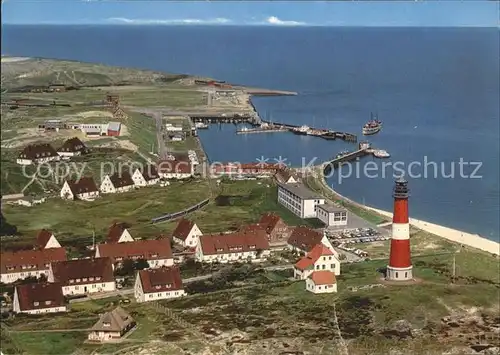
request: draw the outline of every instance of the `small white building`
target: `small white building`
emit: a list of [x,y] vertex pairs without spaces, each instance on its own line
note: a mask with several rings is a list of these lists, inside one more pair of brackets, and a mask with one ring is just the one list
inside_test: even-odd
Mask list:
[[133,242],[134,240],[133,238],[126,227],[126,223],[118,223],[114,222],[109,229],[107,234],[106,243],[116,243]]
[[347,210],[343,208],[335,206],[331,204],[322,204],[317,206],[317,218],[321,220],[327,227],[334,226],[346,226],[348,222],[347,215]]
[[172,125],[174,124],[168,123],[165,125],[167,133],[168,132],[181,132],[183,131],[183,127],[179,126],[176,126]]
[[175,267],[171,267],[169,268],[163,268],[148,270],[140,270],[137,274],[134,289],[135,298],[137,302],[145,302],[181,297],[186,294],[183,288],[182,281],[179,269]]
[[30,284],[18,285],[15,288],[13,300],[13,313],[19,313],[38,314],[49,313],[66,312],[67,308],[65,304],[65,300],[60,285],[56,283],[34,283]]
[[17,159],[17,164],[22,165],[40,164],[52,161],[56,161],[60,160],[60,157],[54,148],[49,144],[35,144],[26,146],[19,155]]
[[32,250],[25,250],[14,252],[4,252],[0,253],[0,265],[1,267],[0,282],[7,284],[16,282],[18,280],[24,279],[28,277],[34,277],[38,278],[42,275],[48,276],[51,263],[66,260],[66,252],[64,248],[48,248],[50,249]]
[[226,234],[204,235],[199,237],[199,242],[196,248],[195,255],[195,259],[200,262],[212,263],[213,262],[227,263],[232,262],[243,262],[247,261],[254,262],[261,262],[267,259],[270,253],[268,238],[265,230],[261,229],[248,231],[244,230]]
[[44,197],[38,197],[40,198],[30,196],[26,196],[14,201],[19,205],[29,207],[44,203],[46,200],[46,198]]
[[173,239],[176,243],[180,244],[184,247],[194,248],[198,244],[199,236],[204,235],[195,223],[187,219],[182,218],[178,223],[176,228],[172,234]]
[[60,197],[63,199],[74,200],[78,199],[79,200],[90,201],[98,197],[99,197],[99,191],[93,177],[81,177],[77,180],[66,180],[61,189],[60,193]]
[[37,245],[39,249],[60,248],[62,248],[60,244],[53,233],[45,229],[41,229],[37,236]]
[[132,175],[132,179],[135,185],[143,187],[144,186],[151,186],[159,183],[160,177],[156,168],[154,165],[149,165],[142,169],[137,168]]
[[125,171],[123,172],[118,172],[110,176],[106,175],[103,180],[100,187],[100,191],[103,193],[117,193],[126,192],[134,189],[135,185],[130,173]]
[[79,295],[115,291],[116,289],[112,263],[110,258],[91,258],[87,259],[79,259],[57,262],[50,265],[48,280],[50,282],[56,282],[60,284],[64,295]]
[[118,341],[133,329],[136,325],[135,320],[124,310],[120,306],[111,311],[104,313],[96,324],[92,327],[88,336],[88,341],[103,342],[109,342]]
[[316,294],[323,293],[337,293],[337,287],[336,278],[334,273],[330,271],[314,271],[306,280],[306,290]]
[[155,239],[153,240],[141,240],[124,243],[117,243],[99,244],[96,248],[96,258],[101,258],[103,257],[111,259],[113,266],[122,264],[124,260],[128,259],[135,260],[143,259],[147,261],[150,268],[159,268],[165,266],[173,266],[174,262],[169,239]]
[[340,261],[333,251],[328,248],[321,243],[319,243],[304,257],[299,260],[294,266],[294,278],[301,280],[307,279],[314,271],[330,271],[337,275],[340,275]]
[[317,218],[317,206],[325,203],[325,199],[321,196],[313,192],[302,184],[285,183],[285,184],[278,183],[278,202],[282,205],[301,218]]
[[79,125],[80,130],[88,136],[98,136],[107,135],[108,123],[101,123],[103,124],[97,123],[83,123]]

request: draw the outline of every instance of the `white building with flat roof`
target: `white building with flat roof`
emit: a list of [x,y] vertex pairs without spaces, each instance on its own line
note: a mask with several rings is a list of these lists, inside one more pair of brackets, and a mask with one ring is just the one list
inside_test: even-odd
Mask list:
[[327,227],[334,226],[343,226],[347,225],[348,218],[347,217],[347,210],[341,207],[338,207],[332,204],[323,204],[317,206],[317,218],[321,220]]
[[325,203],[325,199],[321,196],[313,192],[299,182],[294,184],[278,184],[278,202],[298,216],[302,218],[317,218],[317,206]]

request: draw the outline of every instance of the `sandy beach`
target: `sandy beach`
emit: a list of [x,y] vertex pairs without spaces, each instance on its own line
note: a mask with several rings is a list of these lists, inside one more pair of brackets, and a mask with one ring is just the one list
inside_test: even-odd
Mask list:
[[[410,225],[427,232],[431,233],[449,240],[458,243],[481,250],[482,250],[495,255],[500,255],[500,244],[498,241],[494,241],[484,238],[479,235],[466,232],[439,225],[410,217],[409,219]],[[323,175],[323,177],[319,179],[323,185],[335,194],[344,200],[361,208],[367,209],[386,217],[392,218],[393,213],[361,204],[346,197],[333,190],[326,182]]]

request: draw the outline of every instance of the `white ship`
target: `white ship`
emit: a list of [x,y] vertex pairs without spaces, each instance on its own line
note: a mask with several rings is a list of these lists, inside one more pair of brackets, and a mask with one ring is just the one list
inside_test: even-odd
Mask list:
[[373,153],[374,156],[378,158],[389,158],[390,156],[390,155],[387,151],[383,150],[374,150]]
[[202,122],[197,122],[195,125],[196,128],[199,129],[207,129],[208,127],[208,125]]
[[309,133],[310,129],[308,126],[304,125],[298,128],[295,128],[293,129],[293,133],[300,135],[307,135]]

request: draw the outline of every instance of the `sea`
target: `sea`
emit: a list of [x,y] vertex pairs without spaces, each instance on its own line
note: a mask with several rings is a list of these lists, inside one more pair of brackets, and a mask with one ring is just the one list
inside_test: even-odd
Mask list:
[[[374,207],[391,210],[394,177],[404,174],[411,190],[410,213],[412,217],[481,235],[492,240],[499,240],[499,203],[500,41],[499,28],[388,28],[188,26],[4,26],[2,30],[1,54],[67,59],[205,76],[237,84],[298,92],[298,96],[254,98],[254,103],[261,116],[274,122],[313,126],[352,133],[391,154],[391,158],[381,161],[368,156],[335,171],[326,181],[344,196]],[[211,161],[226,162],[278,161],[295,166],[306,166],[330,159],[342,150],[357,150],[356,144],[284,133],[236,135],[234,125],[214,125],[199,134]],[[376,135],[363,137],[360,129],[373,113],[383,122],[383,129]]]

